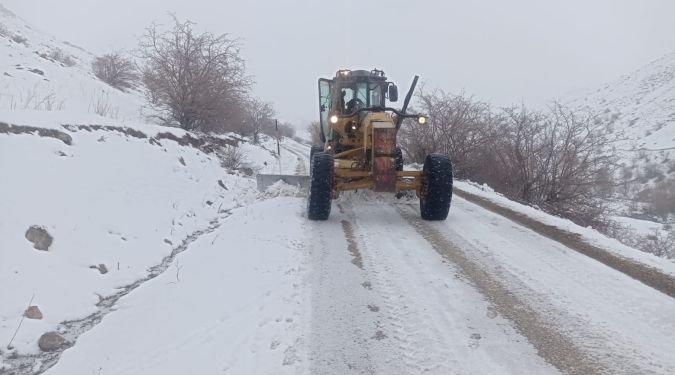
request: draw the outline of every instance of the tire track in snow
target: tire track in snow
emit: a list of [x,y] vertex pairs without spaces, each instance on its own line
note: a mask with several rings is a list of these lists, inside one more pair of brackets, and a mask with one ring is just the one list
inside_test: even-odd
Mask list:
[[[376,374],[368,344],[371,326],[363,317],[368,312],[365,308],[370,301],[368,290],[361,286],[363,282],[362,270],[352,262],[353,258],[348,251],[349,246],[345,227],[340,225],[340,221],[331,220],[324,222],[309,222],[307,227],[309,231],[311,255],[313,268],[309,281],[312,289],[310,296],[311,312],[309,362],[310,373],[326,375],[333,374]],[[344,221],[344,215],[334,212],[332,216]],[[357,254],[358,249],[351,249]]]
[[[487,299],[494,306],[495,310],[511,322],[529,341],[536,349],[539,355],[562,372],[569,374],[609,374],[618,373],[639,374],[658,373],[631,362],[631,359],[621,353],[609,353],[605,350],[612,344],[610,339],[601,335],[584,329],[583,322],[550,306],[546,309],[536,309],[531,305],[531,301],[521,298],[522,293],[528,293],[532,299],[540,299],[540,304],[546,304],[546,297],[539,298],[534,291],[528,291],[527,285],[517,285],[511,282],[505,283],[500,271],[500,265],[495,265],[491,271],[467,252],[471,246],[467,243],[459,244],[440,232],[442,224],[422,221],[414,208],[404,206],[399,208],[400,213],[417,232],[429,242],[439,254],[456,266]],[[571,324],[574,329],[582,332],[591,342],[604,343],[606,347],[599,345],[591,352],[572,337],[563,324]],[[470,252],[481,253],[476,248]],[[578,338],[580,332],[575,332]]]
[[[443,344],[442,330],[436,326],[436,319],[430,316],[427,310],[414,308],[418,304],[414,297],[405,293],[397,283],[408,279],[383,261],[389,254],[383,248],[382,244],[375,243],[370,239],[372,234],[366,229],[361,228],[363,232],[358,238],[361,244],[367,277],[372,286],[372,290],[377,294],[373,296],[382,306],[377,316],[382,320],[373,322],[374,329],[386,338],[390,336],[394,346],[388,354],[387,362],[394,364],[389,373],[403,373],[410,374],[433,373],[443,374],[452,372],[451,368],[447,366],[451,354]],[[397,227],[386,217],[382,216],[378,236],[394,238],[393,232]],[[351,204],[345,204],[347,214],[352,222],[359,222]],[[402,359],[404,368],[396,367],[395,363]]]
[[[340,317],[362,328],[362,332],[370,332],[368,340],[341,344],[354,346],[369,345],[360,349],[368,351],[373,370],[378,374],[454,374],[477,373],[534,373],[541,374],[558,373],[556,369],[537,356],[536,351],[511,326],[509,322],[493,313],[482,295],[460,277],[452,265],[444,264],[443,259],[398,213],[394,206],[380,202],[368,202],[369,198],[356,194],[359,203],[351,203],[349,195],[337,203],[342,210],[340,217],[350,223],[354,240],[362,256],[363,270],[357,273],[363,278],[362,288],[368,292],[363,302],[343,307],[350,314]],[[350,273],[336,274],[346,286],[357,284]],[[344,255],[342,262],[356,270],[347,257],[347,240],[339,252]],[[345,371],[341,373],[370,373]],[[351,314],[359,319],[351,319]]]
[[307,171],[306,162],[308,156],[306,156],[304,150],[301,152],[287,144],[281,146],[286,150],[297,157],[297,162],[295,172],[298,175],[307,175]]

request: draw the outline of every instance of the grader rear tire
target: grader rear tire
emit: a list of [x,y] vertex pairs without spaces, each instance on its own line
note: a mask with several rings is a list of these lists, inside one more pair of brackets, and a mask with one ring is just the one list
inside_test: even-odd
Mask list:
[[447,219],[452,198],[453,174],[452,163],[446,155],[432,154],[427,156],[423,167],[424,183],[423,189],[424,193],[422,198],[420,198],[420,205],[421,217],[425,220],[438,221]]
[[331,208],[332,190],[334,170],[333,155],[322,152],[315,152],[311,164],[310,177],[309,194],[307,206],[308,218],[311,220],[327,220],[330,214]]

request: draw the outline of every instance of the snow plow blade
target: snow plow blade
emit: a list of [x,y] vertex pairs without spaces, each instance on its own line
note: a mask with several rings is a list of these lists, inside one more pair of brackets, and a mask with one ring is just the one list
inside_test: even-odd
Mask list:
[[289,185],[297,186],[303,189],[307,189],[309,185],[309,176],[305,175],[283,175],[261,174],[256,175],[257,188],[260,192],[265,191],[268,187],[272,185],[278,181],[282,181]]

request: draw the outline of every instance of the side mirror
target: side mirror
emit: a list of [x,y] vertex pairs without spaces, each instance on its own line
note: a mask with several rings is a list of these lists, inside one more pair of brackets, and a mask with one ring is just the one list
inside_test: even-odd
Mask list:
[[323,112],[326,110],[326,107],[323,103],[320,107],[320,111]]
[[392,84],[388,86],[388,93],[389,101],[394,102],[396,102],[398,99],[398,90],[396,85]]

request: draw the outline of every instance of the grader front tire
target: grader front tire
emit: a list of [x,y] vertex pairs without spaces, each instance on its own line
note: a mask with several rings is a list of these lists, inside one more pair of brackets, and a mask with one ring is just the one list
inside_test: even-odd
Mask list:
[[333,156],[329,154],[321,152],[315,152],[312,159],[311,164],[309,194],[307,206],[308,218],[311,220],[327,220],[330,214],[331,208],[332,190],[334,170],[334,165]]
[[432,154],[427,156],[424,164],[423,171],[424,178],[423,195],[420,199],[420,206],[421,216],[423,220],[438,221],[447,219],[452,198],[453,174],[452,163],[446,155]]

